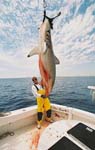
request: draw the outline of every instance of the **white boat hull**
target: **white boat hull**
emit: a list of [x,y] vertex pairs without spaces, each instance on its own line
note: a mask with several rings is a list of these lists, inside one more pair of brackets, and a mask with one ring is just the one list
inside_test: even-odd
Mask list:
[[[34,133],[34,131],[37,131],[36,125],[37,117],[37,106],[32,106],[30,107],[13,111],[9,112],[9,116],[8,114],[3,117],[0,117],[0,132],[1,138],[4,133],[10,132],[14,132],[15,134],[15,135],[11,137],[9,136],[0,140],[0,150],[10,150],[11,147],[11,150],[20,150],[22,146],[25,149],[23,150],[28,150],[32,149],[29,143],[31,143],[31,137],[33,137],[32,133]],[[65,106],[54,104],[52,104],[52,117],[55,122],[60,120],[64,120],[68,122],[69,120],[69,123],[73,121],[83,122],[89,124],[90,124],[91,127],[95,129],[95,114],[90,113],[88,112],[73,108]],[[43,129],[46,128],[46,127],[43,122]],[[17,139],[17,143],[14,147],[14,144],[12,143],[16,142]],[[8,145],[10,145],[9,147],[8,149]],[[33,146],[33,141],[32,144]],[[13,149],[12,147],[13,145]],[[29,142],[26,142],[27,141]]]

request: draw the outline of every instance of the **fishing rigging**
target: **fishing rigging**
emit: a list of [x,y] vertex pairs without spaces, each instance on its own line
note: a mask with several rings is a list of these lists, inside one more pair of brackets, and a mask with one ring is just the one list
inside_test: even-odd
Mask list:
[[57,17],[61,15],[61,12],[58,13],[55,17],[51,18],[49,18],[46,14],[46,10],[47,4],[45,0],[43,0],[43,4],[44,12],[43,23],[46,17],[49,21],[51,29],[53,29],[53,20]]
[[46,1],[44,0],[43,1],[43,5],[44,11],[46,9],[47,5]]

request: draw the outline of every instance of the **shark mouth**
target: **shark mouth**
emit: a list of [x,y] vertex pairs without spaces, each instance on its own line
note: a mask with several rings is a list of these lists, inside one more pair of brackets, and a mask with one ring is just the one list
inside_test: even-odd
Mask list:
[[46,96],[48,96],[50,92],[49,93],[49,89],[52,87],[49,87],[49,83],[50,75],[44,66],[43,62],[42,61],[40,57],[39,62],[39,66],[42,79],[42,84],[45,88],[46,92]]

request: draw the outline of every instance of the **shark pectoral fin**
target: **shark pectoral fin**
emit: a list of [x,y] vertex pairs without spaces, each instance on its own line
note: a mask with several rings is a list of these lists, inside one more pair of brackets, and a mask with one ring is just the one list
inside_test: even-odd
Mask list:
[[56,64],[60,64],[60,63],[59,59],[55,56],[54,55],[55,63]]
[[33,48],[27,56],[28,57],[30,57],[34,55],[38,55],[39,53],[39,49],[40,48],[37,47]]

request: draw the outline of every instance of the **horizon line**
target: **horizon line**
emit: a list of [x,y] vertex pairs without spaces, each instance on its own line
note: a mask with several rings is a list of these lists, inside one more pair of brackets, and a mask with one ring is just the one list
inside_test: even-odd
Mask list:
[[[56,78],[61,77],[95,77],[95,75],[78,75],[74,76],[56,76]],[[14,79],[27,78],[32,78],[32,76],[30,77],[26,76],[28,77],[0,77],[0,79]],[[40,78],[42,77],[38,76],[36,77]]]

